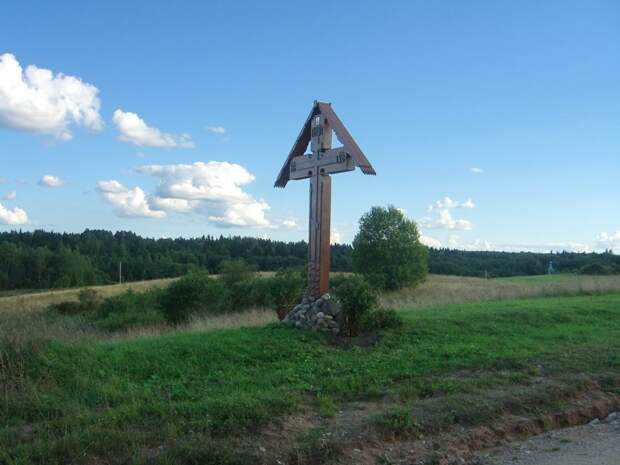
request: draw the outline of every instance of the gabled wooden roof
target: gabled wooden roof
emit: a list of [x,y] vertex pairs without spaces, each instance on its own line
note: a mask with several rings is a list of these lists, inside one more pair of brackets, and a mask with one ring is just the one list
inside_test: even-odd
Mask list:
[[322,102],[315,101],[311,111],[302,128],[275,182],[274,187],[284,188],[289,180],[290,168],[290,161],[295,157],[303,155],[311,139],[311,119],[319,114],[327,119],[329,124],[335,133],[338,139],[343,145],[345,150],[351,155],[357,166],[359,166],[363,173],[369,175],[376,175],[376,172],[348,131],[331,107],[331,104]]

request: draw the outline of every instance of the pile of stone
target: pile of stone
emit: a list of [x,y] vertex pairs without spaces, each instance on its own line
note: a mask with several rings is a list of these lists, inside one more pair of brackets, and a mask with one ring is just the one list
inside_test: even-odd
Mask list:
[[342,313],[338,301],[327,293],[317,299],[305,295],[301,303],[295,306],[288,314],[283,321],[296,327],[335,333],[336,334],[340,332],[340,325]]

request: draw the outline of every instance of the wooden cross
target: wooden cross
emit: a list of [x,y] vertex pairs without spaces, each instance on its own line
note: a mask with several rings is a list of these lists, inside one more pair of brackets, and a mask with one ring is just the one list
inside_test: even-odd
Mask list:
[[[347,130],[332,109],[331,104],[316,101],[276,180],[275,187],[284,188],[289,180],[310,179],[308,278],[308,293],[315,298],[324,294],[329,288],[330,254],[331,186],[331,174],[352,171],[358,166],[366,175],[376,175],[375,171]],[[344,146],[332,149],[332,130]],[[305,154],[308,144],[310,144],[310,153]]]

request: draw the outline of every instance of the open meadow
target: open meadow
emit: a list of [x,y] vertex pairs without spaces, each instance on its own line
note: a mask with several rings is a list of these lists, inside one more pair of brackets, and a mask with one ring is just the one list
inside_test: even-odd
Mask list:
[[[617,277],[583,277],[486,280],[432,275],[416,289],[381,295],[382,305],[396,307],[404,322],[401,328],[383,331],[373,340],[361,339],[345,346],[324,334],[277,325],[275,311],[264,309],[194,319],[181,326],[138,327],[128,332],[101,332],[76,319],[49,320],[44,304],[58,298],[58,292],[7,297],[0,299],[0,463],[8,465],[77,463],[84,464],[236,464],[257,463],[316,464],[341,463],[393,463],[414,451],[426,463],[443,463],[431,443],[449,432],[453,446],[468,456],[458,438],[491,424],[518,434],[513,418],[537,418],[541,428],[558,426],[552,413],[589,402],[604,410],[620,404],[620,283]],[[32,297],[35,304],[13,307],[9,302],[27,302]],[[121,289],[110,286],[100,291],[114,293]],[[65,299],[77,291],[63,291]],[[144,290],[149,283],[135,284]]]

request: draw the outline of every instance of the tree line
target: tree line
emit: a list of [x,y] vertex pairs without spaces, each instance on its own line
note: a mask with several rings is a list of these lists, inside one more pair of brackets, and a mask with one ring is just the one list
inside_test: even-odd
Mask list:
[[548,273],[550,262],[555,273],[610,274],[620,273],[620,255],[615,255],[609,250],[602,253],[582,253],[568,252],[546,253],[520,252],[468,251],[449,249],[429,249],[429,273],[479,277],[499,277],[539,275]]
[[[134,233],[123,231],[114,233],[102,230],[86,230],[81,233],[59,233],[39,230],[31,232],[15,231],[0,233],[0,290],[57,288],[114,283],[119,279],[119,263],[122,263],[122,275],[124,282],[180,276],[195,270],[205,270],[216,274],[224,260],[241,258],[261,271],[268,271],[305,266],[307,258],[307,245],[306,241],[288,242],[237,236],[206,236],[195,238],[160,239],[144,238]],[[620,272],[620,257],[609,252],[601,254],[561,253],[553,254],[492,252],[477,252],[430,248],[428,255],[429,273],[483,277],[486,273],[491,277],[544,274],[551,260],[557,272],[577,272],[590,269],[593,274]],[[331,253],[332,271],[352,271],[352,247],[348,245],[333,245]]]

